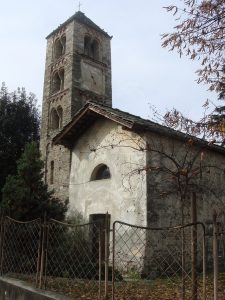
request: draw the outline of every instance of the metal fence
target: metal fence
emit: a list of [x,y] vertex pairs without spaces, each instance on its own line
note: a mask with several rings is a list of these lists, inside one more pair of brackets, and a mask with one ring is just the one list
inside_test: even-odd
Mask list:
[[68,295],[72,294],[78,297],[84,296],[88,299],[98,299],[101,295],[101,272],[103,261],[102,263],[101,250],[101,237],[102,233],[99,224],[92,223],[81,225],[72,225],[56,221],[57,220],[52,220],[47,224],[46,245],[46,250],[44,282],[45,288],[63,293]]
[[214,219],[209,229],[205,231],[205,226],[201,223],[196,223],[167,228],[153,228],[136,226],[118,221],[114,222],[112,230],[103,223],[92,223],[80,225],[74,225],[53,220],[46,221],[36,220],[29,222],[20,222],[6,217],[1,219],[0,238],[0,267],[1,275],[26,280],[40,288],[55,291],[71,297],[83,299],[109,299],[116,300],[127,299],[132,300],[136,299],[149,300],[190,300],[221,300],[225,299],[225,227]]
[[205,277],[205,242],[204,225],[199,223],[182,226],[166,228],[152,228],[136,226],[120,222],[115,222],[113,228],[113,272],[114,276],[113,285],[113,299],[143,299],[169,299],[173,300],[180,299],[205,299],[206,292]]
[[1,220],[0,252],[1,256],[1,274],[21,279],[26,279],[34,283],[37,283],[37,265],[40,259],[41,228],[41,219],[34,220],[30,222],[22,222],[14,220],[8,217],[6,217]]
[[56,220],[42,221],[40,219],[28,222],[22,222],[6,217],[1,219],[0,242],[0,265],[1,275],[27,281],[39,288],[51,290],[70,296],[82,297],[82,299],[101,299],[102,296],[104,272],[104,255],[103,250],[104,232],[100,223],[93,223],[78,225],[74,225],[60,222]]

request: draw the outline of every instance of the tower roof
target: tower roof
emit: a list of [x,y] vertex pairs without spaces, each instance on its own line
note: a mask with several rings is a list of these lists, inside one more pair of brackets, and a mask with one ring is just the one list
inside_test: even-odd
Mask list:
[[90,19],[87,17],[86,17],[84,13],[80,11],[77,12],[63,23],[61,24],[46,37],[47,39],[54,34],[64,26],[71,22],[75,20],[76,21],[87,26],[92,28],[97,31],[105,35],[106,37],[111,38],[112,38],[111,36],[97,25]]

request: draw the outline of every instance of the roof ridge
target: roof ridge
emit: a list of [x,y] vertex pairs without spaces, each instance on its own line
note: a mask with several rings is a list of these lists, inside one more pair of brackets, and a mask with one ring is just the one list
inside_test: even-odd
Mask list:
[[108,113],[114,115],[119,119],[120,119],[123,124],[123,121],[126,127],[128,122],[133,122],[132,130],[141,130],[139,129],[155,132],[157,132],[166,136],[184,140],[192,139],[200,146],[206,147],[208,149],[214,150],[219,152],[225,154],[225,148],[218,145],[211,145],[205,140],[192,135],[188,133],[185,133],[180,131],[158,123],[152,121],[148,119],[143,119],[143,118],[120,110],[115,108],[110,107],[92,100],[89,100],[73,117],[70,122],[65,125],[61,131],[61,132],[56,135],[52,140],[57,140],[65,129],[71,126],[75,119],[89,109],[91,110],[91,106],[104,110]]
[[149,122],[150,122],[157,125],[163,126],[165,125],[162,125],[151,120],[146,118],[144,118],[140,116],[135,115],[129,112],[123,111],[117,108],[111,107],[103,103],[100,103],[95,100],[88,100],[87,104],[88,103],[93,104],[99,106],[100,106],[107,109],[111,109],[116,112],[119,112],[123,114],[129,115],[130,117],[134,117],[134,118]]
[[101,32],[101,33],[110,38],[112,38],[110,35],[96,24],[82,12],[80,11],[78,11],[70,17],[64,22],[61,24],[48,35],[47,35],[46,39],[47,39],[54,34],[64,26],[71,22],[71,21],[75,20],[88,26],[91,27],[97,31]]

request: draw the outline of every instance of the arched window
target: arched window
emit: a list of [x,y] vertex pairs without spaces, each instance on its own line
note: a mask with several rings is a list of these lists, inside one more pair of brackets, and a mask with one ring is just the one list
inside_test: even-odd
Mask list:
[[52,81],[52,92],[53,94],[58,92],[62,90],[63,90],[64,86],[64,69],[61,69],[57,71],[53,74]]
[[55,130],[61,128],[62,128],[63,116],[63,110],[61,106],[58,106],[57,109],[53,108],[52,109],[50,115],[50,129]]
[[50,166],[50,184],[53,184],[54,182],[54,161],[51,161]]
[[61,106],[59,106],[57,107],[57,111],[59,118],[59,128],[62,128],[63,114],[63,110]]
[[96,60],[99,60],[99,42],[95,39],[91,39],[90,36],[85,36],[84,39],[84,54]]
[[59,127],[59,117],[57,112],[55,108],[54,107],[51,111],[50,118],[50,126],[52,130],[58,129]]
[[93,171],[91,175],[91,179],[90,179],[91,181],[98,180],[107,179],[111,178],[111,174],[108,166],[104,164],[101,164],[96,167],[95,168]]
[[61,56],[65,54],[66,42],[66,38],[67,37],[63,36],[59,38],[55,41],[54,46],[54,58],[57,59],[61,57]]
[[61,81],[60,77],[59,76],[58,72],[57,72],[53,75],[52,82],[52,93],[56,93],[56,92],[60,91]]

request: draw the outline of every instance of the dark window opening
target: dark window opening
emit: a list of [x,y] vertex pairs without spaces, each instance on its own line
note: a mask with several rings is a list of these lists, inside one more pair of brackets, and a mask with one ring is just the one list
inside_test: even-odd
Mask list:
[[59,128],[59,117],[57,113],[56,109],[53,108],[51,111],[51,115],[50,119],[51,127],[50,125],[51,129],[52,129],[54,130]]
[[92,40],[89,36],[85,36],[84,41],[84,54],[96,60],[99,60],[99,43],[96,39]]
[[52,80],[52,92],[53,94],[58,92],[64,89],[64,70],[62,69],[54,73]]
[[61,106],[59,106],[57,107],[57,111],[59,118],[59,128],[62,128],[63,114],[63,110]]
[[84,54],[88,56],[90,55],[90,48],[91,40],[89,36],[85,36],[84,41]]
[[91,45],[91,55],[90,55],[93,59],[98,60],[99,60],[99,44],[97,40],[94,40]]
[[54,46],[54,58],[57,59],[61,57],[61,56],[65,54],[66,44],[66,37],[64,36],[59,38],[55,41]]
[[53,184],[54,182],[54,161],[51,161],[50,170],[50,184]]
[[104,164],[101,164],[96,167],[92,173],[91,177],[91,181],[98,180],[107,179],[111,178],[111,174],[108,166]]
[[54,130],[57,129],[62,128],[63,114],[63,110],[61,106],[58,106],[57,109],[53,108],[52,108],[50,116],[50,129]]

